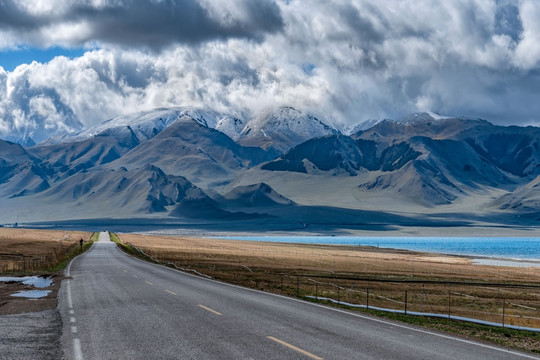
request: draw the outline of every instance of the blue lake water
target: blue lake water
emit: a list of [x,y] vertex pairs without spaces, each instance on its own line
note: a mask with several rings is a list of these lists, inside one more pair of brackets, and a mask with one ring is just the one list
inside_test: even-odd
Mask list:
[[449,254],[512,259],[533,260],[540,261],[540,238],[526,237],[371,237],[321,236],[229,236],[225,237],[215,237],[222,239],[231,239],[257,241],[320,244],[359,245],[427,252]]

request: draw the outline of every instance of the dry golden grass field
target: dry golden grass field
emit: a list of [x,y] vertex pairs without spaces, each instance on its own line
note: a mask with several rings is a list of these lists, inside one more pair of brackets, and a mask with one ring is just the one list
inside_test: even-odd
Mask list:
[[92,233],[84,232],[46,230],[39,230],[12,228],[0,228],[0,273],[19,272],[25,273],[49,268],[54,266],[65,258],[68,253],[79,246],[79,241],[81,238],[85,241],[89,240]]
[[528,268],[475,265],[471,258],[356,246],[293,244],[208,239],[180,237],[119,234],[121,242],[133,245],[161,262],[171,262],[182,268],[194,270],[217,279],[267,291],[292,295],[332,298],[337,301],[371,306],[411,311],[456,315],[512,325],[540,328],[540,268]]

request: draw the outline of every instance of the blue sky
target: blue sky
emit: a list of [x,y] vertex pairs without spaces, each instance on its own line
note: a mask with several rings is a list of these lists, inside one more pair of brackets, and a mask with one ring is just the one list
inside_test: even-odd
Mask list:
[[13,71],[18,66],[22,64],[28,64],[34,61],[42,63],[46,63],[57,56],[64,56],[71,58],[82,56],[86,50],[82,48],[69,49],[55,46],[50,48],[42,49],[30,47],[26,47],[14,50],[0,50],[0,64],[4,69],[6,71]]

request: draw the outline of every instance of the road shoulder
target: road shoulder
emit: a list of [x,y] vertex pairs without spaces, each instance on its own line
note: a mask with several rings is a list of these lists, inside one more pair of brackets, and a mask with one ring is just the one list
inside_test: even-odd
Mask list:
[[60,339],[62,326],[62,322],[59,314],[56,308],[42,311],[15,314],[0,316],[0,359],[61,359],[61,354]]

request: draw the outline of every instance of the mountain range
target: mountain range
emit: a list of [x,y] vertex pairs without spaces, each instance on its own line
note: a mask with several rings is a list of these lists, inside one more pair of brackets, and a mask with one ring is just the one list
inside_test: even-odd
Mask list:
[[102,219],[128,219],[146,222],[245,224],[283,229],[305,229],[320,227],[387,229],[396,226],[435,226],[480,223],[501,226],[520,224],[535,225],[540,213],[540,127],[495,126],[486,120],[442,117],[432,113],[413,114],[398,120],[373,121],[357,127],[350,133],[344,133],[323,118],[286,106],[247,120],[208,110],[186,107],[150,110],[113,119],[93,128],[49,139],[36,145],[26,146],[0,139],[0,223]]

